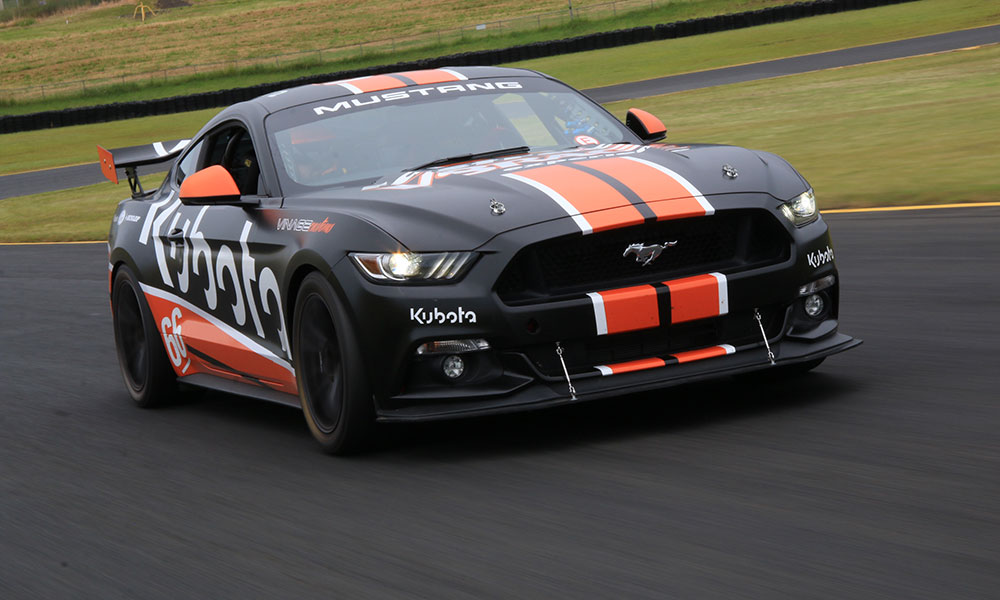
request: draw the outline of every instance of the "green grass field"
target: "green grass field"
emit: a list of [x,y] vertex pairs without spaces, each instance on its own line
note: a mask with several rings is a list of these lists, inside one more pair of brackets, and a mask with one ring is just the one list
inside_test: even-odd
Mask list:
[[[821,208],[902,204],[992,201],[1000,197],[1000,173],[994,168],[1000,158],[994,134],[1000,130],[1000,45],[983,48],[704,89],[609,105],[609,109],[621,118],[629,106],[639,105],[659,115],[668,124],[670,141],[731,143],[777,152],[792,162],[814,185]],[[116,202],[127,195],[127,187],[104,184],[34,196],[0,200],[0,241],[100,240],[105,237]]]
[[[1000,8],[974,0],[924,0],[917,2],[826,16],[741,30],[555,57],[515,64],[549,73],[580,89],[678,73],[896,39],[1000,22]],[[111,148],[192,136],[216,110],[210,110],[64,128],[0,135],[0,175],[96,161],[96,143]]]
[[903,39],[1000,23],[1000,3],[971,0],[925,0],[918,2],[867,9],[751,28],[520,62],[509,65],[542,71],[582,89],[697,71]]
[[[402,3],[389,0],[341,0],[335,3],[317,0],[192,0],[192,6],[167,10],[143,24],[131,18],[135,2],[119,2],[57,15],[23,26],[0,27],[0,109],[9,114],[119,101],[161,97],[256,84],[373,65],[518,44],[784,4],[791,0],[615,0],[575,1],[574,19],[570,20],[566,0],[424,0]],[[481,23],[484,30],[457,31]]]

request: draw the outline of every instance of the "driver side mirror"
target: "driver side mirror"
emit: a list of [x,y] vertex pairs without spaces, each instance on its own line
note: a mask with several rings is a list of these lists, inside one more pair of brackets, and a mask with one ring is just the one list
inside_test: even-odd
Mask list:
[[213,165],[196,172],[185,178],[181,185],[179,196],[181,201],[185,204],[194,205],[215,204],[238,205],[259,205],[259,200],[242,200],[239,188],[229,171],[220,165]]
[[657,117],[646,111],[632,107],[628,112],[626,118],[626,126],[640,137],[644,142],[651,142],[666,138],[666,127]]

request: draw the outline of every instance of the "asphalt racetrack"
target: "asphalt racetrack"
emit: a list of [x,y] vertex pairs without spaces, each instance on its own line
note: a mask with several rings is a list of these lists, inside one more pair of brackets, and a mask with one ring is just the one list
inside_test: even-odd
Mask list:
[[295,409],[217,394],[198,395],[167,409],[141,410],[130,405],[116,362],[108,304],[104,245],[0,246],[0,428],[0,598],[778,598],[995,599],[1000,588],[1000,320],[997,301],[1000,296],[999,207],[916,211],[830,215],[843,284],[842,330],[866,340],[862,347],[829,359],[813,373],[790,381],[730,380],[522,415],[383,429],[375,451],[349,460],[321,455]]
[[[593,100],[604,103],[633,98],[639,98],[713,86],[781,76],[965,48],[1000,42],[1000,25],[983,27],[781,59],[652,79],[583,90]],[[86,164],[0,176],[0,199],[67,189],[105,182],[97,162]],[[119,178],[124,181],[124,171],[119,168]],[[140,171],[140,175],[152,175],[151,171]],[[140,141],[135,143],[151,143],[158,140]],[[153,186],[159,180],[152,178]]]

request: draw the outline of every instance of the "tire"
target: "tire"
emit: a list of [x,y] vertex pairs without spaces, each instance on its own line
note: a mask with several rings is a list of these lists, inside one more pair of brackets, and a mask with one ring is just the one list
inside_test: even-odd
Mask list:
[[315,271],[305,277],[299,289],[294,308],[292,334],[292,353],[300,399],[305,418],[310,430],[325,452],[329,454],[348,454],[361,450],[369,439],[374,422],[374,406],[358,352],[357,338],[346,315],[343,305],[328,282]]
[[165,404],[177,394],[176,376],[170,364],[154,319],[134,274],[126,265],[118,268],[112,284],[112,304],[113,323],[118,359],[126,387],[136,405],[143,408],[149,408]]

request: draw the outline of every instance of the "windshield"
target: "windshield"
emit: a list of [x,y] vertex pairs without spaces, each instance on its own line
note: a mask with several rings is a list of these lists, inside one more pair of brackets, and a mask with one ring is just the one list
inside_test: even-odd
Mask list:
[[598,106],[563,84],[539,78],[506,77],[334,98],[325,101],[283,110],[269,117],[266,124],[282,184],[293,191],[394,177],[403,172],[433,163],[461,162],[485,153],[526,147],[528,151],[552,150],[633,140],[630,132]]

